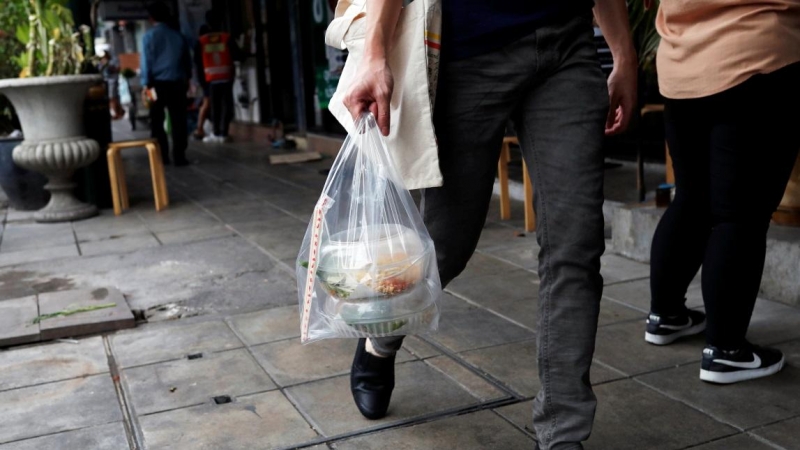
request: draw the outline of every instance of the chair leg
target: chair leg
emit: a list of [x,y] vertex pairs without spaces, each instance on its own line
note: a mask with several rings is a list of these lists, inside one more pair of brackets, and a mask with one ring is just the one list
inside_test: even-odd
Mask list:
[[161,209],[166,208],[169,204],[169,199],[165,177],[165,174],[163,162],[161,155],[160,149],[157,143],[154,143],[148,146],[148,151],[153,153],[156,166],[150,170],[153,170],[154,183],[158,183],[158,189],[157,194],[161,205]]
[[533,206],[533,189],[526,162],[523,159],[523,173],[524,195],[524,202],[525,212],[524,216],[525,222],[525,228],[526,232],[533,232],[536,228],[536,223],[535,212]]
[[158,174],[159,168],[158,163],[156,160],[157,155],[154,146],[149,143],[146,147],[148,152],[153,190],[156,211],[160,211],[163,209],[159,178]]
[[116,165],[115,149],[112,148],[108,150],[107,154],[110,182],[112,194],[113,207],[115,216],[121,215],[122,211],[118,178],[118,171]]
[[508,142],[503,142],[498,163],[498,177],[500,188],[500,214],[501,220],[507,220],[511,218],[510,205],[509,185],[508,170],[508,165],[510,158],[510,146]]
[[116,171],[117,169],[117,176],[120,193],[121,206],[123,211],[130,208],[128,191],[127,188],[127,183],[123,160],[122,161],[121,151],[117,151],[115,155]]

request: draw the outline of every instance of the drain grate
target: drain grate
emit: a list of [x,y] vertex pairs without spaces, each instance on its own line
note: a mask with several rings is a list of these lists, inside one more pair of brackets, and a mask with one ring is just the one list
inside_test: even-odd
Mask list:
[[232,398],[228,395],[223,395],[221,396],[217,396],[213,397],[214,402],[218,405],[230,403],[232,402]]
[[189,360],[193,360],[203,358],[203,354],[201,353],[194,353],[187,355],[187,359]]

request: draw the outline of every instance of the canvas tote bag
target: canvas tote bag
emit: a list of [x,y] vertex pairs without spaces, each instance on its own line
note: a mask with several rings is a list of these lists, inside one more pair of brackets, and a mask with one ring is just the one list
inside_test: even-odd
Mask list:
[[[414,0],[402,9],[395,33],[394,44],[387,57],[394,79],[394,89],[390,104],[391,127],[386,143],[406,188],[410,190],[443,185],[439,166],[438,152],[433,123],[433,107],[438,74],[441,21],[441,8],[438,0]],[[334,48],[347,49],[349,53],[337,88],[329,103],[329,109],[350,135],[355,132],[353,117],[343,104],[343,96],[354,81],[358,66],[363,56],[366,27],[366,0],[339,0],[333,20],[326,31],[326,43]]]

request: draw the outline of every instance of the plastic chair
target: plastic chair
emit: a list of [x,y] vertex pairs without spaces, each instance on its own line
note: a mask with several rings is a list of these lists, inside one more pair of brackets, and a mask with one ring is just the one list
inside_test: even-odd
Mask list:
[[164,173],[164,168],[159,145],[155,139],[136,140],[115,142],[109,144],[107,155],[110,181],[111,185],[114,214],[119,215],[125,210],[129,208],[129,201],[121,153],[122,149],[144,147],[148,151],[155,202],[155,211],[161,211],[169,205],[168,193]]

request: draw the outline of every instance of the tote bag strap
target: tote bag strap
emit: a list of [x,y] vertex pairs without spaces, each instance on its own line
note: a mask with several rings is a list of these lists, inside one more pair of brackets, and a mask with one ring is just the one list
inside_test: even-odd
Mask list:
[[366,0],[339,0],[336,7],[335,16],[326,30],[325,39],[326,44],[332,47],[340,49],[346,49],[344,38],[352,23],[366,13]]

